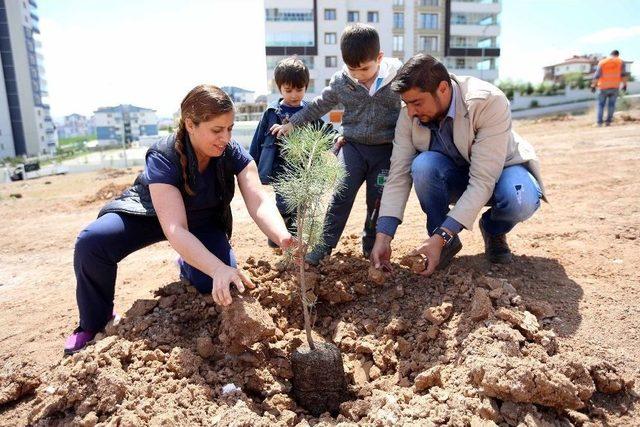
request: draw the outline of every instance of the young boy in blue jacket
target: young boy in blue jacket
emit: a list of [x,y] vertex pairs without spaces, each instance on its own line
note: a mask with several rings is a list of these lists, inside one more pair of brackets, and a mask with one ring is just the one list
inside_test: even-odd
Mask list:
[[321,94],[289,119],[289,124],[272,126],[271,131],[277,135],[287,134],[294,127],[317,120],[341,103],[344,107],[341,136],[337,138],[337,147],[342,146],[338,155],[348,171],[343,190],[334,196],[326,217],[326,224],[324,232],[325,247],[307,254],[306,262],[316,265],[335,248],[343,231],[359,189],[366,181],[366,195],[367,213],[362,238],[363,255],[368,258],[375,241],[376,225],[382,189],[389,170],[395,127],[401,108],[401,97],[390,89],[390,84],[401,65],[400,61],[384,57],[380,49],[379,35],[373,27],[361,24],[347,26],[342,35],[340,45],[345,67],[336,73]]
[[[274,125],[280,125],[288,123],[291,116],[303,109],[308,103],[303,100],[309,83],[309,70],[301,60],[295,57],[290,57],[279,62],[274,69],[274,78],[282,97],[270,104],[264,112],[253,138],[250,148],[250,153],[257,165],[262,184],[267,185],[272,183],[283,171],[285,165],[280,150],[281,139],[269,132]],[[296,221],[295,214],[287,211],[284,201],[280,194],[276,191],[276,204],[290,232],[296,232]],[[312,122],[319,127],[326,126],[320,118]],[[279,247],[273,242],[268,239],[268,245],[273,248]]]

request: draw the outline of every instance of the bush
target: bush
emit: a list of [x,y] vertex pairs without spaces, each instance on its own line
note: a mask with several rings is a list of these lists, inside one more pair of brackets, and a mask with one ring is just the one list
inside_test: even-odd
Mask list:
[[539,107],[539,103],[538,100],[534,100],[536,99],[532,100],[531,101],[529,107],[531,108],[535,108]]

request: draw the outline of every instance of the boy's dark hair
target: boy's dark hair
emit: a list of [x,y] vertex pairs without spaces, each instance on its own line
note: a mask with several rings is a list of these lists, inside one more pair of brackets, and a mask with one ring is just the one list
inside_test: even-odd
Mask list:
[[391,88],[394,92],[403,93],[413,88],[420,88],[423,92],[434,93],[438,87],[441,81],[445,81],[451,86],[451,78],[445,66],[431,55],[421,53],[414,56],[410,59],[400,68],[391,84]]
[[613,56],[619,56],[619,52],[618,50],[614,50],[612,51],[611,51],[610,55]]
[[274,70],[274,79],[279,90],[283,84],[288,84],[297,89],[305,88],[307,90],[310,78],[309,70],[303,61],[294,56],[279,61]]
[[368,61],[376,60],[380,52],[380,43],[379,36],[376,30],[371,26],[357,23],[346,27],[341,36],[340,45],[343,60],[349,67],[356,68]]

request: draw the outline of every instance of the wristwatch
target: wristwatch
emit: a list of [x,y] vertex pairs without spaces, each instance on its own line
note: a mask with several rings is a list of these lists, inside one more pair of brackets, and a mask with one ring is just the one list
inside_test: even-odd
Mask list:
[[443,238],[443,247],[447,244],[452,240],[454,236],[441,227],[438,227],[435,231],[434,229],[433,235],[437,235]]

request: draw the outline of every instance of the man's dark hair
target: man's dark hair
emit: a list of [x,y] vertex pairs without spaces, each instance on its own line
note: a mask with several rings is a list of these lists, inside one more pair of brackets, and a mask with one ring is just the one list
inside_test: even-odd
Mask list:
[[391,88],[394,92],[403,93],[413,88],[418,88],[424,92],[433,94],[439,86],[440,82],[445,81],[451,86],[451,78],[445,66],[431,55],[419,53],[408,60],[399,70],[391,84]]
[[308,87],[310,76],[308,69],[304,62],[296,57],[290,57],[279,61],[274,70],[274,77],[277,87],[280,89],[282,85],[287,84],[299,89]]
[[619,51],[617,50],[612,50],[610,54],[610,55],[615,56],[619,56]]
[[356,68],[362,64],[369,61],[376,60],[380,52],[380,43],[379,36],[376,30],[371,26],[357,23],[346,27],[341,36],[340,45],[343,60],[349,67]]

